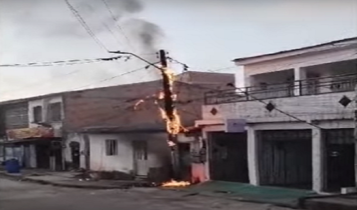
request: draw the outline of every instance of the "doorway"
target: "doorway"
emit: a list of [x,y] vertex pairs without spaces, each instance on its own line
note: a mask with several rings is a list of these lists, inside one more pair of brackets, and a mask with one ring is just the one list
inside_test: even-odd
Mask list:
[[249,183],[248,167],[247,156],[247,137],[246,133],[233,133],[217,132],[213,132],[209,134],[210,154],[209,156],[210,174],[212,180],[227,181],[246,183]]
[[326,191],[340,191],[344,187],[351,187],[355,186],[354,167],[355,147],[354,146],[353,129],[333,129],[329,130],[326,130],[324,134],[326,141],[325,140],[326,148],[326,177],[327,182]]
[[72,169],[79,169],[80,167],[80,144],[81,143],[77,142],[72,141],[72,143],[71,141],[69,145],[70,147],[72,163],[71,165]]
[[178,154],[178,161],[179,175],[179,179],[181,180],[190,181],[191,179],[191,164],[190,155],[191,157],[190,148],[190,144],[188,143],[179,143],[177,144]]
[[257,132],[259,142],[258,151],[260,184],[263,185],[286,187],[304,189],[312,189],[312,134],[311,130],[265,130]]
[[50,145],[48,144],[42,144],[38,143],[40,144],[36,144],[36,152],[37,168],[44,169],[49,169],[50,167]]
[[133,141],[133,145],[134,161],[134,170],[137,176],[147,176],[148,174],[148,148],[147,141]]

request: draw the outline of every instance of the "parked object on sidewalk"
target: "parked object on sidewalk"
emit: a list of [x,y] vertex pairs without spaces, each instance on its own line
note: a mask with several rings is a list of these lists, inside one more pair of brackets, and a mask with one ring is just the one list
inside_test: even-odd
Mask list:
[[11,160],[7,160],[6,163],[6,169],[7,173],[20,173],[21,169],[20,171],[20,164],[18,160],[16,159],[9,159]]

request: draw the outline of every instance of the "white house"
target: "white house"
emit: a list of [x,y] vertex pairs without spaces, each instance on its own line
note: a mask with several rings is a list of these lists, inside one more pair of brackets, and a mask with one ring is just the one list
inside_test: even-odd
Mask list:
[[357,83],[357,38],[350,38],[308,47],[252,57],[235,59],[235,64],[243,67],[246,88],[238,88],[234,91],[224,91],[210,92],[206,94],[206,103],[203,107],[203,120],[196,121],[196,125],[202,127],[203,135],[208,146],[207,155],[207,161],[195,167],[193,176],[197,176],[202,180],[219,180],[245,182],[255,185],[269,185],[308,189],[312,189],[317,192],[328,191],[338,191],[344,187],[350,187],[355,185],[354,159],[355,153],[353,135],[354,125],[353,121],[355,105],[353,101],[356,97],[354,90]]

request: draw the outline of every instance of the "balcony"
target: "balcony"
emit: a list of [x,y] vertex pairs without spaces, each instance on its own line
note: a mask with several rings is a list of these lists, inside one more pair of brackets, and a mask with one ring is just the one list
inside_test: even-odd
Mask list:
[[229,90],[212,91],[205,93],[205,104],[210,105],[239,102],[260,100],[280,98],[317,95],[331,93],[337,93],[353,91],[357,84],[357,73],[349,74],[326,77],[311,78],[304,80],[297,81],[293,81],[288,83],[268,84],[262,84],[264,85],[250,87],[233,89]]

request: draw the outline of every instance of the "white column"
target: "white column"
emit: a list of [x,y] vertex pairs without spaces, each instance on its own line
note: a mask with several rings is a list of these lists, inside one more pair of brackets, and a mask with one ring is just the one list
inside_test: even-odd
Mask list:
[[303,90],[301,89],[300,84],[302,84],[302,83],[298,81],[305,80],[307,78],[306,71],[304,68],[298,67],[294,69],[294,74],[295,88],[294,95],[300,95],[300,94]]
[[250,184],[255,185],[259,185],[259,176],[258,157],[258,140],[256,137],[256,131],[250,126],[248,126],[247,129],[247,144],[248,160],[248,164],[249,176]]
[[313,180],[313,190],[316,192],[322,192],[324,187],[324,166],[323,168],[324,162],[324,144],[323,139],[322,130],[318,128],[313,128],[312,131],[312,164],[313,172],[312,176]]

